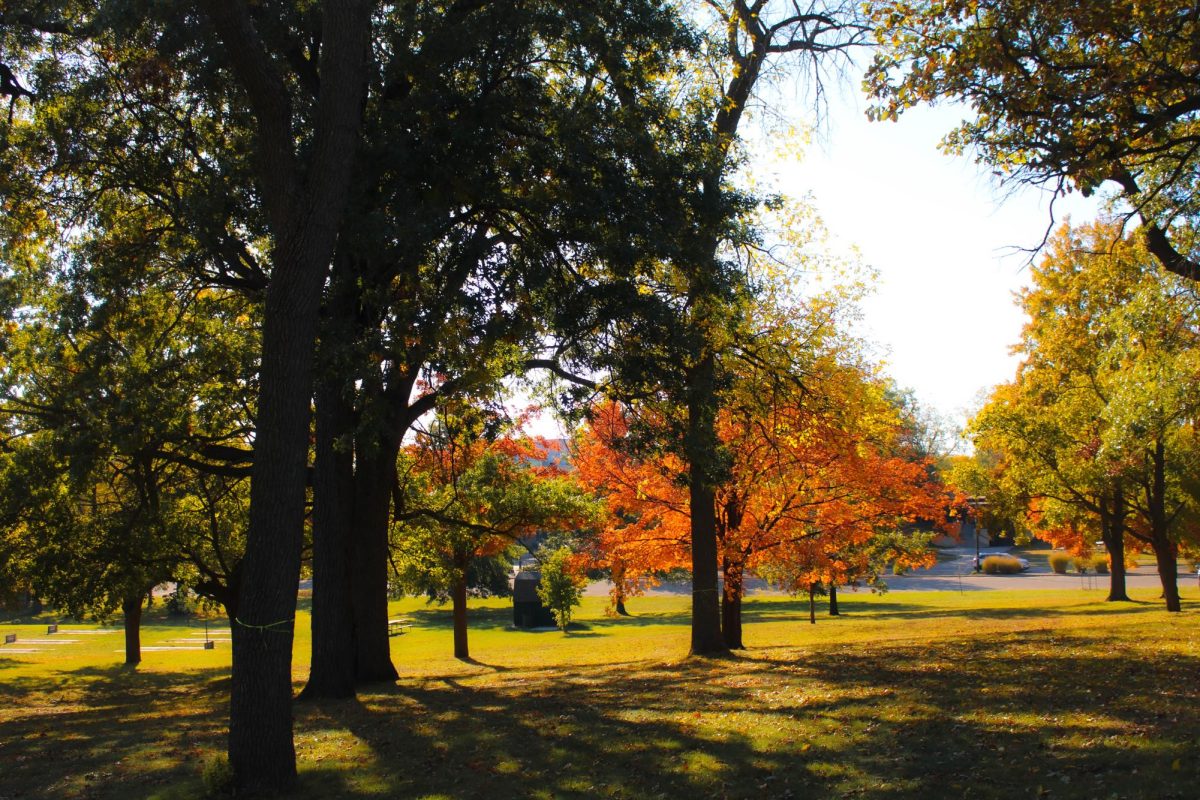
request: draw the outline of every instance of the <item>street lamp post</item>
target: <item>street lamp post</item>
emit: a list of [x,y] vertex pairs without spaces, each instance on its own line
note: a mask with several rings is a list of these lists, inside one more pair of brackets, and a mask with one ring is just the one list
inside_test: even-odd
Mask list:
[[969,508],[972,519],[975,549],[974,570],[977,573],[982,571],[982,566],[980,562],[980,553],[979,540],[980,526],[979,522],[980,518],[979,511],[988,504],[985,497],[969,497],[966,502]]

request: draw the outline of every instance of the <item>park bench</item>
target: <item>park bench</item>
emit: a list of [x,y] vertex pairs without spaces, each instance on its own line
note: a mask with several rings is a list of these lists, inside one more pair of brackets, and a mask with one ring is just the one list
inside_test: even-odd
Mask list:
[[388,624],[389,636],[404,634],[412,625],[412,621],[407,618],[395,618],[388,620]]

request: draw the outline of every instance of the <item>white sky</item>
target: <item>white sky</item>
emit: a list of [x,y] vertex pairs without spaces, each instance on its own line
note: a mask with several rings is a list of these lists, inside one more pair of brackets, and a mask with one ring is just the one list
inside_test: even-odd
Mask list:
[[[1049,222],[1048,194],[1030,188],[1014,195],[998,187],[988,167],[975,164],[972,158],[944,155],[936,144],[967,115],[963,107],[918,108],[905,113],[898,122],[867,122],[865,101],[854,92],[857,82],[838,96],[831,95],[823,134],[807,148],[802,159],[755,164],[754,170],[787,195],[808,194],[840,247],[857,246],[864,261],[879,273],[874,293],[864,304],[865,337],[879,345],[886,370],[903,387],[914,389],[920,402],[960,424],[975,407],[979,394],[1014,376],[1017,360],[1008,350],[1018,339],[1024,316],[1013,302],[1013,292],[1028,281],[1028,253],[1013,249],[1038,246]],[[1055,202],[1054,214],[1059,224],[1069,215],[1078,222],[1096,217],[1100,203],[1074,194]],[[798,103],[788,118],[804,120]]]

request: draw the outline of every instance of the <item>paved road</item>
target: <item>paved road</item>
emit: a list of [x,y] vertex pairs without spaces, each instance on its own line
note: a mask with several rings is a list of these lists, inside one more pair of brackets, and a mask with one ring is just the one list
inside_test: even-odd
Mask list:
[[[890,591],[972,591],[1030,589],[1108,589],[1108,575],[1057,575],[1047,566],[1034,564],[1028,571],[1014,575],[995,575],[977,574],[972,571],[974,548],[948,548],[941,551],[941,560],[929,569],[918,570],[903,576],[888,576],[887,583]],[[1156,588],[1161,585],[1153,564],[1129,571],[1126,584],[1130,588]],[[665,583],[646,593],[650,595],[678,595],[691,593],[690,583]],[[779,595],[783,594],[756,578],[747,581],[747,595]],[[589,585],[586,594],[590,596],[608,595],[611,585],[608,581],[597,581]],[[1178,579],[1181,586],[1196,581],[1196,575],[1179,572]],[[982,556],[1008,553],[1008,548],[988,548],[980,551]]]
[[[904,576],[891,576],[887,580],[890,589],[894,591],[907,590],[949,590],[976,591],[983,590],[1108,588],[1109,576],[1090,573],[1086,575],[1071,574],[1063,575],[1055,574],[1048,566],[1035,564],[1027,571],[1013,575],[990,575],[972,572],[974,548],[949,548],[941,551],[942,560],[928,570],[919,570]],[[1160,582],[1154,566],[1143,566],[1127,572],[1127,584],[1128,588],[1159,587]],[[989,548],[981,551],[981,556],[1009,553],[1008,548]],[[1180,572],[1180,582],[1194,577]]]

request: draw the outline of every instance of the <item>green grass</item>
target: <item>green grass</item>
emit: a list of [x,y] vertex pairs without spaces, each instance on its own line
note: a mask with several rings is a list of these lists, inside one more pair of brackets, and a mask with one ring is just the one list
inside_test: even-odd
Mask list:
[[[1200,593],[1186,586],[1184,614],[1166,615],[1152,592],[1135,593],[1135,604],[1107,604],[1098,591],[841,594],[842,616],[807,624],[807,602],[773,597],[746,603],[746,651],[728,659],[687,659],[687,599],[678,597],[635,599],[632,620],[603,617],[604,598],[587,598],[571,635],[507,631],[510,614],[501,600],[472,607],[471,662],[452,659],[448,610],[411,600],[394,603],[393,612],[414,618],[412,632],[391,639],[400,682],[363,692],[357,700],[296,705],[296,735],[303,797],[404,798],[766,797],[959,798],[1192,798],[1200,784]],[[229,646],[212,651],[148,652],[136,671],[122,668],[119,633],[31,655],[0,655],[0,798],[187,798],[199,796],[203,761],[222,749],[228,687]],[[197,630],[152,617],[142,638],[148,646]],[[296,659],[297,688],[307,672],[307,618],[301,612]],[[0,625],[0,632],[44,635],[45,627]]]

